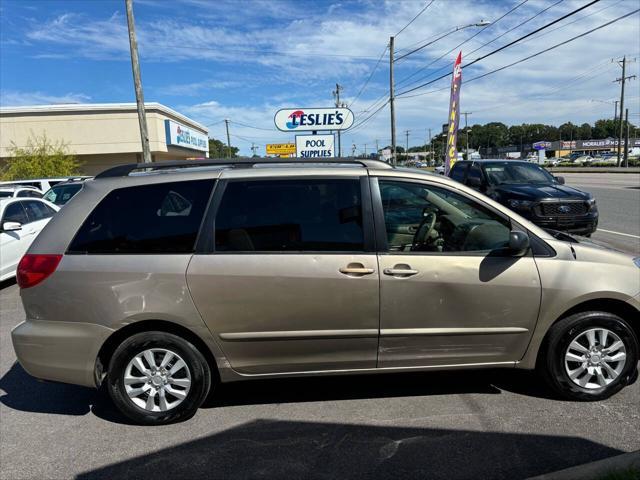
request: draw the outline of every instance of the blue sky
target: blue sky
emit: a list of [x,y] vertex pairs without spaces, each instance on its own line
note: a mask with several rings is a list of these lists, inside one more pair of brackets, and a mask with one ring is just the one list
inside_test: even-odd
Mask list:
[[[388,39],[410,21],[429,1],[393,1],[183,0],[134,0],[145,100],[161,102],[210,126],[210,137],[223,138],[223,118],[230,118],[233,144],[249,155],[252,140],[258,145],[291,140],[289,135],[275,131],[272,116],[278,108],[330,106],[333,102],[332,92],[337,82],[344,86],[343,99],[355,111],[356,125],[382,104],[388,88]],[[619,85],[613,82],[621,70],[611,59],[623,56],[640,57],[640,18],[638,14],[517,66],[465,85],[468,79],[513,62],[640,8],[640,0],[603,0],[548,29],[463,71],[462,110],[471,111],[470,124],[500,121],[510,124],[538,122],[557,124],[567,121],[578,123],[613,116],[613,100],[619,96]],[[134,102],[124,0],[58,1],[0,0],[0,106],[78,102]],[[460,30],[396,64],[397,93],[447,73],[456,54],[450,50],[462,43],[463,59],[470,61],[583,5],[589,0],[500,0],[436,0],[419,18],[397,36],[396,47],[400,54],[456,27],[487,20],[496,22],[485,28],[471,27]],[[410,130],[409,145],[423,144],[429,127],[436,133],[446,121],[448,106],[448,78],[413,93],[422,95],[397,99],[398,144],[405,145],[404,130]],[[388,105],[365,124],[343,135],[343,150],[355,143],[357,152],[390,142]],[[627,101],[634,123],[640,122],[640,91],[638,80],[629,83]],[[630,64],[629,73],[638,75],[638,62]],[[497,22],[494,21],[516,6],[514,11]]]

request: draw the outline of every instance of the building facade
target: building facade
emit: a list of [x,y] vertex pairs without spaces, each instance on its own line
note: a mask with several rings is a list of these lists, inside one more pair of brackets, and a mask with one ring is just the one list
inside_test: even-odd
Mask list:
[[[30,139],[44,135],[53,142],[63,142],[82,164],[81,173],[93,175],[120,163],[142,162],[142,151],[136,103],[114,103],[110,104],[78,104],[13,107],[0,108],[0,169],[11,155],[12,146],[25,147]],[[159,103],[145,103],[152,161],[179,160],[208,157],[208,131],[206,127],[179,113]]]

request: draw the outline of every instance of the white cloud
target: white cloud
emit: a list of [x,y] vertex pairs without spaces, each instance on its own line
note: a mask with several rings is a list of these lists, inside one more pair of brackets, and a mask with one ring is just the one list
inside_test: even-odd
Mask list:
[[0,90],[0,106],[5,107],[32,105],[61,104],[85,103],[91,100],[90,96],[80,93],[69,93],[61,95],[53,95],[37,91],[30,92],[10,90]]

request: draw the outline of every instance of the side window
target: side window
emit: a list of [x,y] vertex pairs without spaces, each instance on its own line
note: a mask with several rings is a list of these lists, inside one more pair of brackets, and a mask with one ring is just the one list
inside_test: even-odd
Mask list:
[[47,206],[41,202],[30,200],[26,200],[21,202],[26,210],[29,222],[33,222],[51,217],[54,212]]
[[468,166],[468,164],[464,163],[456,163],[452,169],[450,174],[450,178],[459,182],[463,182],[466,170],[467,170]]
[[215,251],[250,251],[271,252],[294,251],[364,251],[364,242],[360,182],[356,179],[300,179],[294,180],[237,181],[228,183],[215,218]]
[[447,189],[416,183],[379,180],[389,251],[428,252],[450,254],[461,252],[487,252],[507,247],[509,242],[510,222],[468,197]]
[[[480,185],[482,181],[482,174],[481,170],[479,166],[475,164],[473,164],[469,167],[469,171],[467,177],[467,184],[469,184],[473,186],[474,180],[476,185]],[[469,181],[472,180],[471,182]]]
[[28,198],[41,198],[42,194],[34,190],[23,190],[19,192],[18,191],[17,197]]
[[5,210],[2,219],[2,223],[7,222],[17,222],[23,225],[29,223],[26,213],[23,207],[20,202],[15,202],[8,205]]
[[214,183],[213,179],[155,184],[123,188],[112,191],[99,203],[80,228],[68,249],[69,253],[118,254],[143,253],[152,254],[188,253],[194,251],[195,243],[203,216]]

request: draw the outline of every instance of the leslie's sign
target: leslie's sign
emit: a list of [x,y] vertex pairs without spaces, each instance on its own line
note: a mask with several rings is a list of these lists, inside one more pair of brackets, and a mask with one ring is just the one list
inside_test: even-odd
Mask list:
[[276,127],[280,130],[285,132],[298,131],[342,130],[346,130],[352,126],[354,119],[352,111],[347,108],[299,108],[295,109],[282,109],[276,112],[274,119]]

